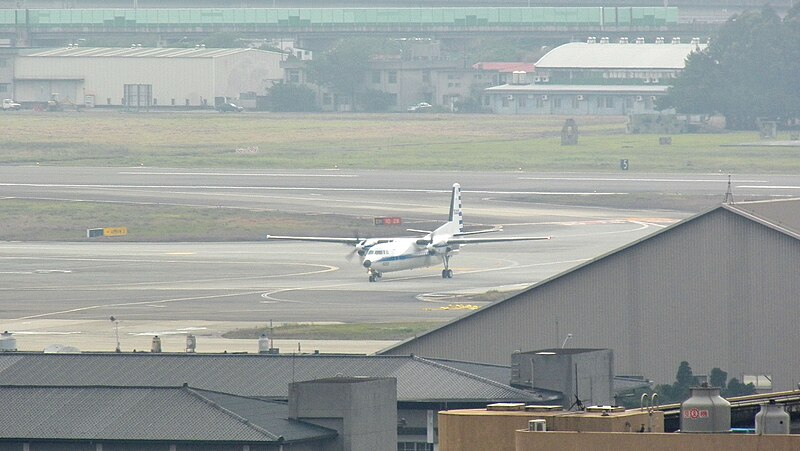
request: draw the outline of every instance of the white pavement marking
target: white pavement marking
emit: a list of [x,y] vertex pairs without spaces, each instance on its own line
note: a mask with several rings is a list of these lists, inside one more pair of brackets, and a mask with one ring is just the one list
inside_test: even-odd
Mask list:
[[[651,182],[660,183],[665,182],[688,183],[728,182],[726,178],[712,179],[685,179],[653,178],[603,178],[581,177],[517,177],[521,180],[562,181],[608,181],[631,182]],[[766,183],[768,180],[741,180],[740,183],[746,182],[749,183]]]
[[737,184],[736,188],[759,189],[792,189],[790,190],[800,189],[800,186],[784,185],[744,185],[738,186]]
[[360,177],[358,175],[350,174],[295,174],[273,173],[236,173],[214,172],[147,172],[125,171],[119,171],[118,175],[154,175],[159,176],[168,175],[173,176],[177,175],[200,176],[235,176],[239,177],[243,176],[254,177],[298,177],[305,178],[307,177],[354,178]]

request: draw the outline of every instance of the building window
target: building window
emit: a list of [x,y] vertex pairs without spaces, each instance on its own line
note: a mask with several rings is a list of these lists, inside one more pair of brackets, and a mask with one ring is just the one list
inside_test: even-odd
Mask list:
[[397,451],[431,451],[434,449],[432,444],[425,443],[419,442],[398,442]]
[[553,107],[556,108],[561,108],[562,104],[562,101],[560,97],[554,97],[553,100]]
[[541,96],[537,96],[535,104],[536,106],[536,108],[543,108],[544,106],[544,101],[542,97]]
[[5,67],[7,67],[8,63],[8,59],[6,58],[0,58],[0,68]]
[[372,71],[372,83],[375,84],[380,84],[381,82],[381,72],[379,71]]
[[626,97],[625,100],[625,107],[629,109],[632,108],[634,103],[633,98],[629,97]]
[[324,93],[322,97],[322,101],[323,105],[331,105],[332,103],[332,98],[331,94],[327,93]]
[[422,72],[422,82],[425,83],[430,83],[430,71],[426,70]]
[[[174,106],[176,105],[176,101],[173,97],[171,100],[171,105]],[[110,100],[109,103],[110,105]]]
[[291,83],[299,83],[300,81],[300,76],[299,69],[288,69],[287,72],[287,80]]
[[[501,103],[502,107],[506,108],[509,107],[509,96],[502,96],[502,101]],[[513,100],[513,97],[512,98]]]
[[460,76],[457,74],[448,74],[448,80],[456,80],[460,79]]
[[597,103],[597,108],[599,109],[603,108],[604,104],[604,97],[602,96],[598,96],[596,101]]
[[392,84],[396,84],[397,82],[397,72],[395,71],[389,71],[388,74],[388,83]]
[[608,108],[614,108],[614,97],[610,96],[605,96],[605,107]]
[[4,83],[0,83],[0,92],[4,92],[2,93],[9,92],[9,90],[10,84]]
[[579,101],[577,96],[573,96],[572,99],[571,103],[572,109],[578,109],[579,107]]
[[521,108],[526,107],[526,97],[524,96],[520,96],[517,98],[518,102],[518,106],[521,107]]

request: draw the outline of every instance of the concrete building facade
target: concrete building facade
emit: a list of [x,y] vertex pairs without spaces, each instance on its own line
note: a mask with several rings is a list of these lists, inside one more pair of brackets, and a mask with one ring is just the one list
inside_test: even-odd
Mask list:
[[283,54],[251,49],[160,48],[70,48],[24,51],[15,59],[13,97],[23,104],[35,104],[49,101],[53,93],[58,93],[61,102],[78,106],[179,107],[213,107],[215,97],[222,96],[237,98],[243,93],[255,92],[262,95],[271,81],[283,79],[283,73],[280,64]]

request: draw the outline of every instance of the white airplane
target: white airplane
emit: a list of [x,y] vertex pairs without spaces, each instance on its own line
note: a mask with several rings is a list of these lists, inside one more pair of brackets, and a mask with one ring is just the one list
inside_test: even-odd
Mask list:
[[494,242],[547,240],[551,237],[512,237],[480,238],[466,237],[471,235],[502,231],[502,228],[496,228],[464,232],[460,185],[456,182],[453,186],[448,222],[431,231],[408,229],[408,231],[425,234],[421,237],[363,238],[349,238],[267,235],[267,240],[285,240],[342,243],[354,246],[354,253],[358,253],[363,258],[362,265],[367,269],[370,283],[378,281],[384,273],[419,268],[424,268],[443,263],[442,278],[452,278],[453,272],[450,268],[450,258],[459,251],[461,245]]

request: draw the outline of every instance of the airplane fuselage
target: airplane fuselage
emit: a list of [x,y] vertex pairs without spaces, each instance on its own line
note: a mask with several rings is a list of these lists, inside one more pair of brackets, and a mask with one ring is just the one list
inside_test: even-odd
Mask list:
[[[440,265],[443,261],[442,249],[430,250],[417,244],[417,238],[396,238],[391,242],[372,246],[364,257],[362,264],[372,272],[382,273],[399,271]],[[457,250],[452,246],[448,249],[451,254]]]

